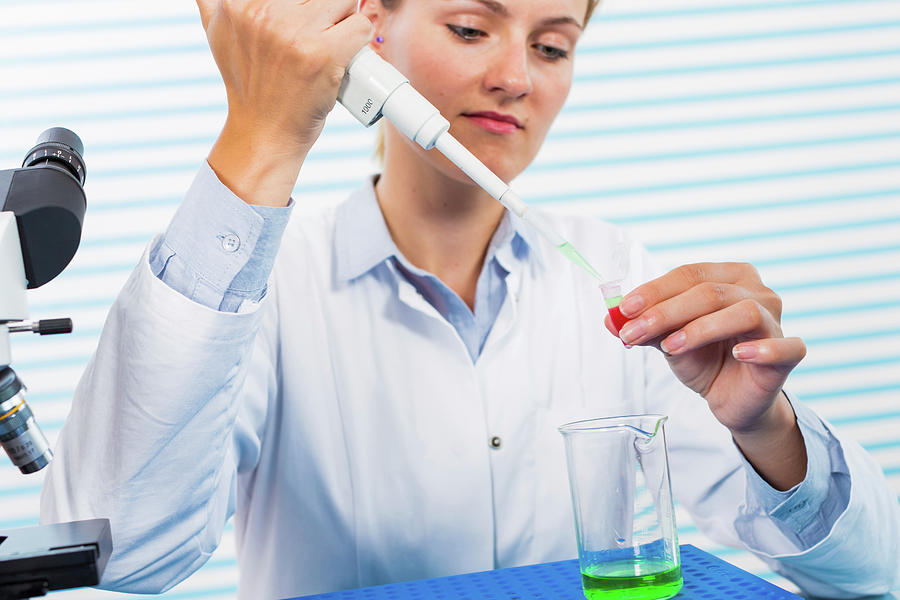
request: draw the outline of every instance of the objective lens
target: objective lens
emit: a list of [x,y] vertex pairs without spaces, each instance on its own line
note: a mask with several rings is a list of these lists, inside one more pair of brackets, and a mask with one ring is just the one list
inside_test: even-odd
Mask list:
[[37,425],[33,415],[25,400],[25,388],[12,369],[8,367],[0,371],[0,443],[14,464],[24,474],[36,472],[48,464],[53,457],[49,444]]

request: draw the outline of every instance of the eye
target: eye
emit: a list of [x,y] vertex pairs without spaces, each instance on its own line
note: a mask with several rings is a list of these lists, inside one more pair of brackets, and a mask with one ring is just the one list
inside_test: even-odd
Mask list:
[[486,33],[480,30],[468,27],[447,24],[447,27],[453,34],[462,39],[468,41],[473,41],[486,36]]
[[535,44],[533,47],[537,50],[542,57],[551,61],[563,60],[568,58],[569,54],[566,50],[542,44]]

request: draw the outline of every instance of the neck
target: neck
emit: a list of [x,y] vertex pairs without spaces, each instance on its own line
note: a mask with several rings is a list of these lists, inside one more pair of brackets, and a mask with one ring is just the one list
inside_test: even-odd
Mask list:
[[451,177],[424,159],[390,127],[386,127],[385,169],[376,186],[376,194],[390,233],[400,252],[414,265],[435,275],[457,293],[470,308],[474,308],[475,290],[490,241],[503,216],[504,208],[472,182]]

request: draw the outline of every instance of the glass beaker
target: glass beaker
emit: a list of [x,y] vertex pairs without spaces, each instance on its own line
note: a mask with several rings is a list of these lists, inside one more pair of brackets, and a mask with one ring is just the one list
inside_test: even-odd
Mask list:
[[665,415],[646,414],[595,419],[566,424],[558,428],[565,441],[568,470],[573,504],[584,595],[589,600],[656,600],[674,597],[682,587],[682,575],[664,433]]

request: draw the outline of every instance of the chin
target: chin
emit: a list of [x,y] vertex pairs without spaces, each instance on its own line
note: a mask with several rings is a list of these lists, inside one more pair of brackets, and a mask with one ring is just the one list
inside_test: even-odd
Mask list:
[[[495,174],[507,183],[524,171],[533,160],[532,156],[524,156],[522,150],[523,143],[518,143],[513,139],[505,139],[494,136],[485,140],[479,136],[475,139],[461,135],[458,140]],[[454,171],[462,173],[453,165]]]
[[528,140],[522,133],[502,137],[491,134],[483,134],[479,132],[473,139],[460,139],[460,141],[488,167],[496,174],[506,181],[513,179],[526,169],[533,161],[537,153],[537,149],[532,150]]
[[[524,156],[523,145],[528,142],[515,140],[512,136],[508,138],[484,133],[480,131],[468,131],[466,127],[453,127],[449,130],[452,135],[503,181],[508,183],[520,174],[533,161],[533,156]],[[445,157],[436,150],[425,151],[417,144],[401,134],[396,134],[402,143],[410,147],[421,159],[447,178],[462,184],[475,185],[469,177]]]
[[[477,152],[473,152],[488,168],[502,180],[507,183],[511,181],[522,172],[524,168],[517,168],[505,162],[499,163],[495,160],[491,160],[488,155]],[[474,185],[471,179],[463,172],[446,158],[436,152],[435,153],[433,164],[441,173],[448,177],[461,183]]]

